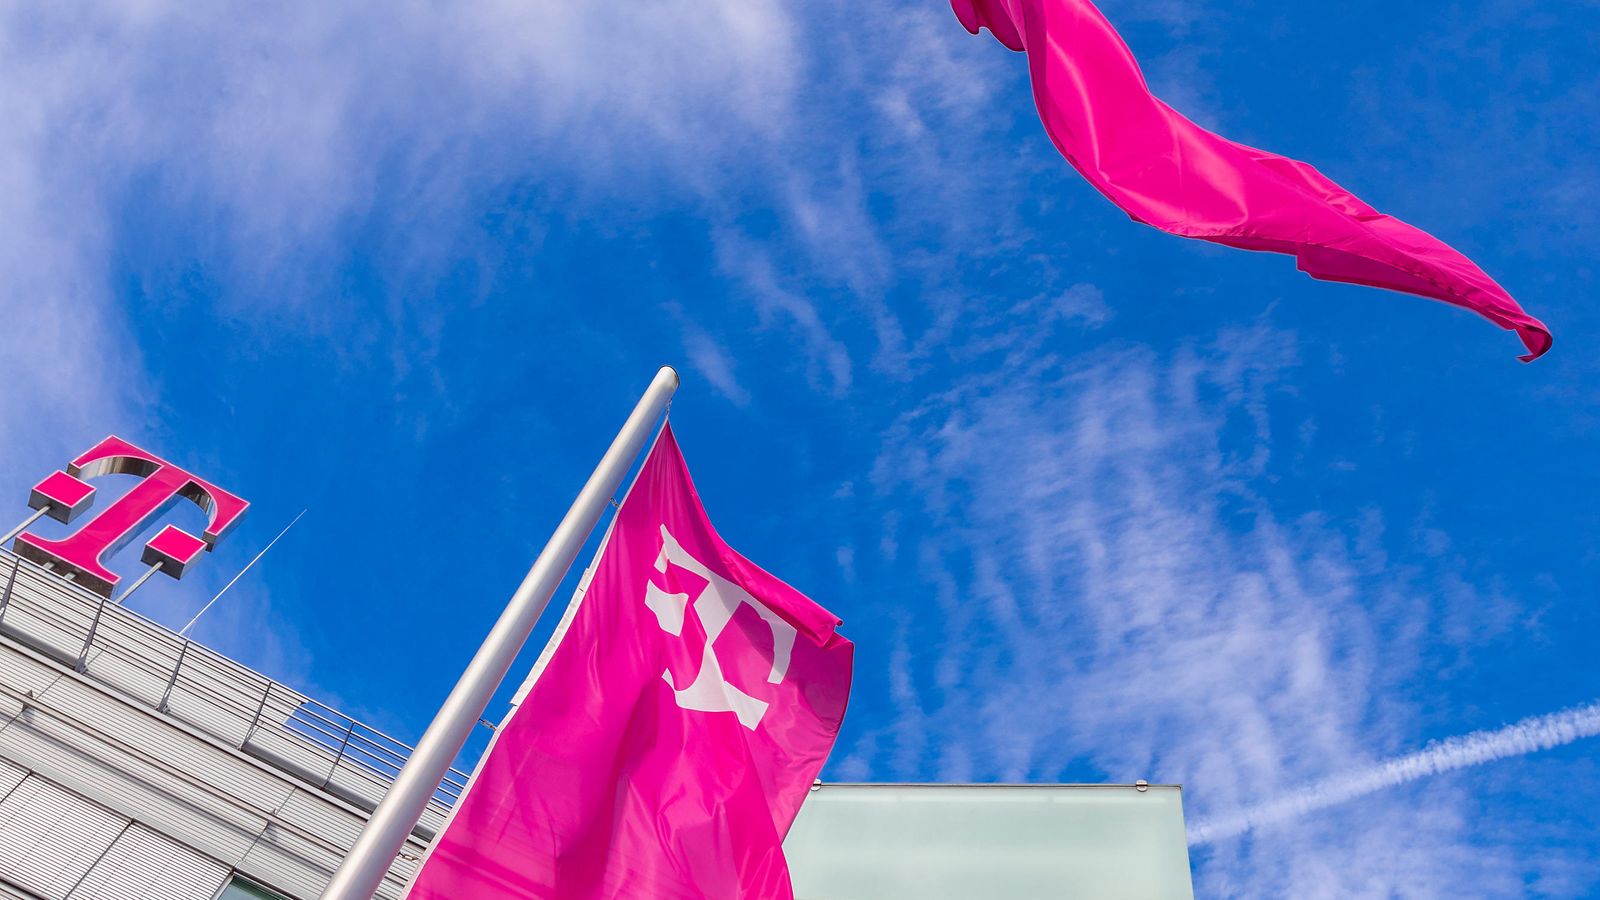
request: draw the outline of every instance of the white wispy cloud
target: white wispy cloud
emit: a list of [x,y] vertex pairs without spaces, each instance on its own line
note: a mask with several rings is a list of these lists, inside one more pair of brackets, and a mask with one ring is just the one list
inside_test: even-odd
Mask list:
[[[654,211],[690,208],[703,217],[719,252],[727,276],[746,282],[755,314],[794,334],[822,391],[846,391],[861,364],[904,379],[916,356],[948,329],[964,299],[947,287],[956,261],[937,251],[895,258],[889,243],[909,236],[934,249],[953,236],[1006,235],[1025,173],[994,164],[979,137],[1001,133],[1019,112],[992,102],[998,74],[1022,79],[1017,63],[961,32],[947,9],[894,5],[865,11],[844,5],[668,0],[618,13],[579,5],[481,0],[445,7],[424,3],[193,8],[168,0],[112,7],[70,3],[0,12],[1,78],[26,141],[14,141],[22,200],[41,184],[69,185],[83,200],[55,207],[72,218],[66,231],[34,216],[15,219],[19,233],[65,237],[78,263],[71,270],[92,289],[67,302],[83,317],[106,292],[104,235],[137,184],[206,237],[197,254],[219,287],[214,303],[246,327],[274,333],[287,324],[352,356],[351,366],[384,363],[397,383],[434,365],[445,315],[432,291],[462,258],[481,252],[483,200],[517,183],[556,181],[555,200],[574,209],[624,200],[645,219]],[[388,295],[372,311],[324,301],[358,233],[393,262],[381,272]],[[933,329],[910,337],[889,292],[908,283],[924,285],[912,295],[938,311]],[[745,223],[752,213],[780,215],[782,235]],[[845,337],[863,321],[876,347]]]
[[[886,438],[876,482],[889,503],[926,520],[912,570],[922,583],[950,584],[949,599],[931,598],[901,626],[899,641],[928,650],[897,658],[893,684],[903,713],[891,727],[872,730],[851,753],[873,753],[893,778],[913,757],[948,778],[985,780],[1146,779],[1184,783],[1191,816],[1248,807],[1264,785],[1313,781],[1351,759],[1369,759],[1418,727],[1409,689],[1438,618],[1432,599],[1454,576],[1395,571],[1361,533],[1372,525],[1284,515],[1268,497],[1274,454],[1292,449],[1302,433],[1291,395],[1298,350],[1294,337],[1262,323],[1162,357],[1143,349],[1113,346],[1080,358],[1051,350],[1079,325],[1064,317],[1042,335],[1009,327],[997,316],[983,365],[905,417]],[[1251,842],[1210,843],[1196,870],[1197,894],[1242,897],[1349,897],[1386,889],[1398,896],[1433,896],[1517,883],[1517,862],[1475,845],[1465,788],[1455,784],[1432,791],[1426,812],[1378,792],[1366,799],[1360,825],[1303,821],[1256,833]],[[1504,611],[1476,596],[1457,602],[1462,641]],[[1011,313],[1037,325],[1036,305],[1023,304]],[[1340,865],[1353,855],[1364,859],[1359,871]]]
[[704,329],[695,319],[693,314],[677,304],[670,304],[668,309],[679,324],[684,351],[690,364],[712,387],[737,406],[748,406],[751,396],[737,379],[734,362],[725,346]]
[[727,192],[726,173],[782,141],[799,67],[790,13],[784,4],[673,0],[632,8],[625,15],[583,5],[482,0],[447,6],[418,2],[195,7],[165,0],[107,7],[76,3],[6,8],[0,15],[0,77],[8,125],[0,152],[10,250],[22,266],[8,300],[28,311],[54,306],[92,332],[96,305],[107,295],[107,242],[131,197],[147,192],[206,237],[197,252],[223,287],[216,303],[243,323],[273,331],[286,311],[304,335],[343,344],[362,315],[345,304],[316,302],[350,249],[350,235],[384,210],[375,238],[397,263],[383,273],[395,295],[387,309],[396,370],[427,361],[441,314],[429,291],[479,233],[482,197],[510,183],[557,171],[573,193],[673,204]]
[[1499,729],[1483,730],[1442,740],[1421,751],[1327,778],[1237,811],[1195,821],[1189,828],[1190,844],[1198,845],[1231,839],[1245,833],[1323,810],[1380,791],[1439,774],[1521,755],[1552,749],[1600,734],[1600,703],[1591,703],[1547,715],[1528,718]]
[[781,326],[794,329],[810,362],[810,379],[813,384],[837,396],[849,390],[853,377],[853,362],[848,348],[832,331],[819,305],[801,291],[784,284],[773,262],[769,249],[735,232],[721,232],[717,239],[718,264],[732,278],[742,285],[765,328]]
[[0,359],[3,363],[5,389],[0,392],[0,459],[23,473],[47,474],[109,432],[137,422],[148,397],[139,348],[130,336],[126,315],[110,303],[105,282],[110,241],[107,201],[73,171],[63,171],[51,163],[63,153],[62,121],[73,111],[47,73],[25,65],[24,37],[0,28],[0,139],[0,310]]
[[[684,187],[648,193],[666,206],[722,189],[723,171],[753,148],[778,142],[786,128],[798,63],[789,12],[782,4],[673,0],[620,11],[569,3],[483,0],[448,6],[419,2],[196,7],[164,0],[105,6],[76,2],[0,8],[0,328],[6,390],[0,392],[0,455],[21,487],[115,430],[171,455],[179,449],[161,438],[185,428],[165,421],[164,377],[205,378],[165,360],[145,360],[134,321],[171,301],[129,286],[145,273],[122,271],[128,222],[170,221],[173,241],[198,235],[190,265],[213,286],[209,306],[192,312],[231,318],[242,332],[325,344],[355,367],[387,363],[397,383],[417,372],[425,385],[447,314],[432,290],[481,232],[482,197],[506,184],[560,171],[569,193],[638,197],[640,181]],[[282,677],[297,679],[311,667],[262,583],[241,583],[201,628],[202,637]],[[235,540],[176,590],[147,586],[134,605],[163,622],[180,623],[227,578]],[[328,293],[362,228],[390,263],[381,274],[389,293],[361,307]],[[688,335],[690,356],[737,402],[742,390],[707,335]]]

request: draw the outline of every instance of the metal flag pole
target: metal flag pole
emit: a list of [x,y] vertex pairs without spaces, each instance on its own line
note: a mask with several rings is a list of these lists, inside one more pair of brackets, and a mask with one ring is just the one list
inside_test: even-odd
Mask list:
[[322,894],[322,900],[371,900],[383,878],[528,637],[538,619],[646,442],[680,382],[676,370],[663,366],[656,375],[513,596]]

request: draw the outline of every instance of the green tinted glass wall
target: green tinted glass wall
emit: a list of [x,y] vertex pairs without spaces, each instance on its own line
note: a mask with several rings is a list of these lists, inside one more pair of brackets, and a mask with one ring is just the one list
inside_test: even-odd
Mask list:
[[286,900],[281,895],[241,879],[236,878],[227,885],[217,900]]
[[1041,900],[1070,897],[1091,900],[1193,900],[1180,790],[1171,786],[1081,786],[853,785],[826,785],[811,792],[784,845],[798,900],[887,900],[914,897],[924,900]]

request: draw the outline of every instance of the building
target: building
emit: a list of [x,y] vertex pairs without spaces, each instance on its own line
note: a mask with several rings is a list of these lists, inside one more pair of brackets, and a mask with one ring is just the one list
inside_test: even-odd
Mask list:
[[[37,564],[0,551],[0,897],[48,900],[203,900],[283,897],[310,900],[319,893],[410,750],[404,744],[109,601]],[[378,896],[396,899],[467,777],[452,771],[392,868]]]
[[[27,900],[245,900],[277,897],[310,900],[319,893],[409,751],[408,746],[168,630],[32,562],[0,552],[0,897]],[[1186,900],[1192,896],[1179,790],[1168,786],[825,785],[810,796],[786,843],[798,895],[808,900],[1070,896]],[[450,772],[378,894],[396,899],[467,780],[464,772]]]
[[[316,898],[410,751],[406,745],[138,615],[37,563],[0,550],[0,897],[21,900],[310,900]],[[806,900],[1083,897],[1191,900],[1180,793],[1169,786],[825,785],[813,790],[785,844],[798,895]],[[397,899],[467,779],[452,769],[377,894]]]
[[[248,502],[113,435],[35,485],[28,503],[35,513],[1,539],[0,559],[0,900],[310,900],[320,895],[412,751],[405,744],[124,608],[120,602],[158,571],[177,578],[240,519]],[[803,900],[1069,897],[1192,900],[1180,791],[1141,783],[1125,786],[815,785],[784,844],[797,894]],[[468,782],[465,772],[449,769],[376,890],[379,898],[399,898]],[[105,566],[118,549],[153,527],[170,503],[191,500],[208,514],[201,537],[168,524],[146,542],[141,559],[147,570],[112,600],[122,577]],[[67,537],[52,540],[25,530],[44,515],[69,524],[92,507],[98,489],[85,478],[128,473],[140,480]]]

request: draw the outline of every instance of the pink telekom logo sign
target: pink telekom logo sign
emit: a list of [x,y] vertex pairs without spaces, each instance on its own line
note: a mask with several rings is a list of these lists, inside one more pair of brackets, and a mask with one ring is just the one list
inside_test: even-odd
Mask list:
[[249,503],[113,435],[70,463],[66,472],[56,471],[37,485],[30,494],[29,507],[69,524],[92,505],[96,489],[82,479],[111,474],[134,474],[143,480],[67,538],[53,541],[25,532],[13,543],[17,554],[41,564],[51,563],[73,575],[77,582],[109,598],[120,577],[104,566],[103,560],[127,544],[151,520],[184,498],[194,502],[210,516],[202,539],[169,524],[147,542],[141,560],[147,565],[159,565],[165,574],[178,579],[203,550],[208,550],[241,519]]

